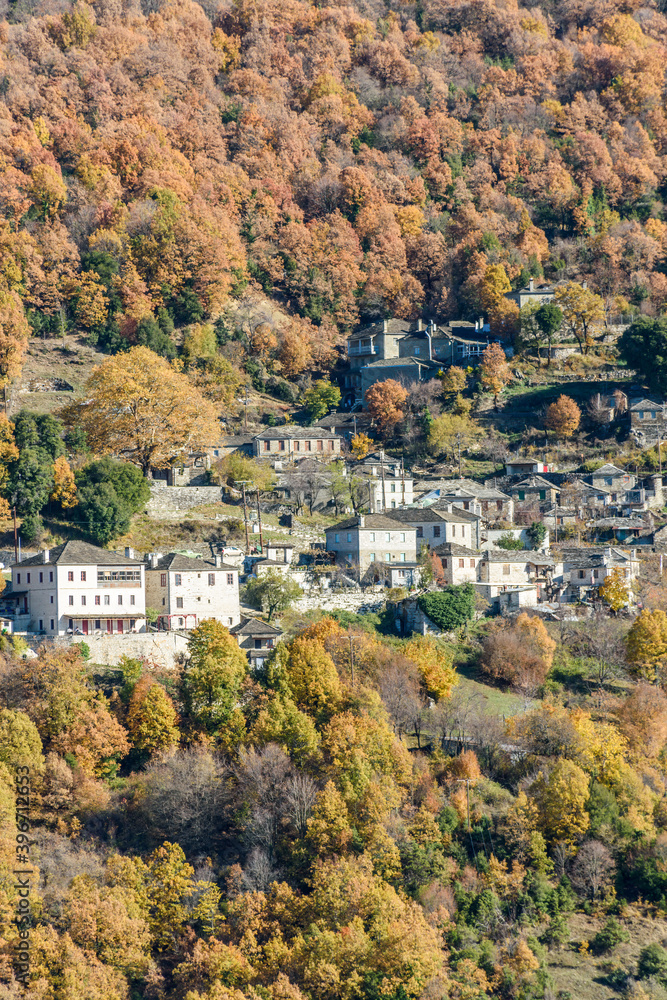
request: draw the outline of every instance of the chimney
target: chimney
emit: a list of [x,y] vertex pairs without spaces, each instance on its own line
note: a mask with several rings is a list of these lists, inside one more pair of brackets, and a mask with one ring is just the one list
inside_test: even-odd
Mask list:
[[534,280],[532,276],[529,280],[529,291],[532,292],[534,291]]
[[587,282],[585,279],[582,283],[582,287],[585,291],[587,288]]
[[359,515],[358,518],[358,525],[361,529],[365,527],[365,516],[363,515]]
[[42,552],[42,560],[44,564],[49,563],[50,554],[50,550],[46,547]]
[[632,560],[636,560],[637,558],[637,549],[632,547],[631,552],[631,556]]
[[151,569],[157,569],[159,561],[159,555],[156,551],[149,554],[149,560]]
[[430,329],[426,330],[426,335],[428,342],[428,357],[429,361],[433,361],[432,354],[432,338]]
[[484,320],[483,316],[479,318],[479,331],[482,332],[484,328]]
[[423,328],[423,322],[421,318],[420,317],[417,321],[417,332],[421,332]]
[[134,549],[130,547],[125,547],[125,558],[128,559],[134,559]]
[[385,333],[386,334],[388,330],[388,322],[385,318],[383,321],[383,333]]
[[216,554],[215,555],[215,565],[217,568],[221,568],[223,564],[222,559],[222,555],[218,553]]

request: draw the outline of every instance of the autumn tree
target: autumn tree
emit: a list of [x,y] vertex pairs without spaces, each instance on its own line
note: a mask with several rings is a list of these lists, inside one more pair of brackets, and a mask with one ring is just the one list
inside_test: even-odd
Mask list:
[[467,376],[465,371],[461,368],[451,364],[440,376],[440,380],[442,387],[442,393],[447,405],[451,407],[457,399],[465,390],[467,386]]
[[455,458],[461,449],[463,453],[482,437],[483,432],[480,426],[468,416],[445,413],[433,419],[428,436],[428,447],[433,456],[443,456],[449,459]]
[[63,510],[69,509],[76,506],[78,502],[77,497],[77,489],[74,474],[65,456],[60,456],[54,461],[53,472],[54,481],[50,499],[60,505]]
[[494,403],[494,408],[497,409],[498,397],[510,379],[510,372],[505,353],[499,343],[492,343],[487,346],[482,355],[480,370],[482,384],[493,393]]
[[20,375],[23,367],[30,329],[26,318],[21,300],[16,292],[0,289],[0,386],[5,386]]
[[667,653],[667,614],[663,611],[644,608],[633,623],[626,637],[626,650],[631,672],[633,676],[653,683],[663,675]]
[[539,824],[547,839],[552,843],[558,842],[575,843],[584,835],[589,826],[589,816],[585,808],[589,794],[589,778],[583,769],[569,759],[560,759],[549,773],[541,772],[530,789],[530,795],[538,806]]
[[178,718],[171,699],[163,687],[148,675],[144,675],[134,687],[128,708],[127,725],[131,741],[137,749],[152,754],[157,754],[170,750],[178,744],[180,736],[177,724]]
[[565,285],[557,288],[554,297],[554,303],[562,312],[563,320],[566,330],[577,340],[581,354],[587,354],[593,342],[593,334],[603,322],[605,317],[604,303],[601,297],[590,290],[574,282],[569,282]]
[[512,624],[504,624],[493,629],[484,640],[481,663],[482,669],[492,677],[519,688],[535,690],[543,683],[552,664],[556,643],[550,638],[542,621],[522,613]]
[[384,438],[388,437],[396,426],[405,416],[405,406],[408,396],[408,392],[400,383],[393,379],[387,379],[370,386],[366,393],[365,401],[369,413]]
[[361,432],[352,437],[350,444],[352,453],[356,460],[361,461],[368,455],[371,450],[373,443],[372,439],[367,435]]
[[581,410],[572,398],[561,394],[555,402],[548,407],[546,419],[546,427],[554,432],[560,437],[568,438],[572,436],[579,426],[581,415]]
[[244,588],[244,598],[250,605],[258,608],[266,613],[269,623],[275,615],[285,610],[303,594],[301,588],[295,581],[278,570],[269,570],[250,582]]
[[86,402],[69,410],[68,419],[82,427],[93,450],[125,456],[140,466],[145,474],[152,468],[161,468],[188,449],[205,446],[218,435],[215,411],[181,372],[146,348],[136,347],[125,353],[108,358],[94,371],[87,384]]
[[616,711],[621,731],[627,741],[630,752],[635,759],[655,760],[663,749],[667,740],[667,697],[659,688],[640,681]]
[[253,489],[262,491],[270,489],[275,481],[275,474],[269,464],[247,457],[235,452],[218,461],[213,468],[214,481],[236,487],[236,483],[245,481],[247,492]]
[[609,574],[605,578],[598,591],[599,595],[609,607],[614,614],[616,614],[629,603],[630,595],[629,590],[622,570],[616,568]]

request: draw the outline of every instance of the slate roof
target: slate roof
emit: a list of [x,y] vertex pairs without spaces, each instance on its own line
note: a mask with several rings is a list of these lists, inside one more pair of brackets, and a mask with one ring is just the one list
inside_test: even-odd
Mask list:
[[331,527],[325,529],[326,534],[333,532],[355,528],[362,530],[397,530],[399,522],[393,518],[393,511],[391,516],[383,514],[366,514],[363,526],[359,525],[359,520],[357,516],[350,517],[338,523]]
[[[135,558],[129,558],[122,554],[97,547],[86,542],[75,540],[71,540],[49,549],[49,559],[47,565],[59,564],[64,565],[96,565],[112,566],[141,565],[142,561]],[[20,566],[45,565],[42,552],[12,565]]]
[[455,494],[458,490],[460,496],[471,495],[479,499],[501,499],[507,501],[510,497],[496,488],[487,486],[470,479],[456,479],[435,481],[421,480],[415,484],[415,491],[422,490],[429,493],[439,489],[442,494]]
[[625,517],[611,517],[607,518],[602,518],[589,521],[588,524],[593,527],[604,528],[638,530],[645,530],[651,527],[647,522],[641,519]]
[[453,542],[447,542],[431,549],[438,555],[482,558],[484,554]]
[[440,367],[440,365],[425,359],[417,359],[413,357],[393,358],[379,359],[364,366],[364,368],[373,368],[406,367],[419,368]]
[[224,571],[234,571],[238,572],[238,568],[230,565],[224,564],[217,566],[214,560],[186,556],[179,553],[168,553],[158,559],[157,567],[153,568],[149,560],[146,566],[147,571],[199,572]]
[[590,473],[590,476],[594,477],[598,477],[602,476],[609,477],[624,476],[629,475],[625,471],[610,463],[608,463]]
[[545,479],[540,475],[534,475],[522,480],[511,487],[512,491],[518,490],[527,487],[541,489],[555,489],[554,484]]
[[234,626],[229,629],[230,634],[248,636],[270,636],[282,634],[281,629],[255,618],[249,618]]
[[318,439],[335,439],[340,436],[331,431],[318,427],[299,427],[295,425],[286,425],[286,426],[267,429],[254,436],[254,440],[307,439],[311,440]]
[[467,519],[456,514],[452,514],[447,511],[440,511],[429,508],[419,509],[414,507],[405,509],[393,509],[388,515],[391,519],[405,523],[439,523],[444,522],[467,523]]
[[515,551],[497,550],[487,550],[484,554],[483,559],[488,562],[496,563],[521,562],[537,565],[546,565],[551,566],[555,565],[556,561],[552,556],[530,550]]
[[386,330],[384,324],[384,320],[363,328],[350,335],[347,339],[349,340],[367,339],[372,336],[376,336],[385,333],[393,335],[407,334],[414,324],[414,321],[399,319],[390,319],[386,321]]
[[629,407],[630,411],[639,411],[648,409],[650,410],[663,408],[663,404],[658,402],[652,401],[646,398],[643,398]]

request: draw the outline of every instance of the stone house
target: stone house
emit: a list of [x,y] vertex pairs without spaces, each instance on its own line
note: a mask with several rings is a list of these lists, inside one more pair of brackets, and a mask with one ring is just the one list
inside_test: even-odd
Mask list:
[[426,360],[419,360],[413,357],[393,358],[375,361],[362,368],[360,373],[361,381],[360,395],[356,399],[365,403],[366,393],[369,388],[376,383],[392,379],[397,381],[407,388],[436,376],[440,366],[433,362]]
[[481,319],[479,323],[472,323],[464,321],[452,321],[446,326],[437,326],[431,323],[425,326],[419,323],[418,328],[405,335],[398,343],[399,357],[435,362],[440,366],[456,365],[465,367],[472,362],[477,362],[492,339],[489,335],[489,329]]
[[509,490],[510,495],[514,501],[515,509],[520,504],[526,503],[531,504],[538,503],[542,501],[558,502],[560,490],[551,482],[538,475],[532,475],[511,486]]
[[374,361],[399,357],[398,341],[416,325],[412,322],[400,319],[387,319],[363,328],[348,337],[346,348],[346,370],[340,378],[341,388],[346,406],[363,399],[361,373],[361,369]]
[[650,447],[658,444],[658,440],[665,442],[665,435],[666,425],[664,404],[644,398],[635,402],[629,407],[630,419],[630,433],[636,440],[638,445],[642,447]]
[[50,549],[46,549],[11,566],[11,588],[2,597],[2,606],[10,609],[14,630],[43,633],[50,636],[78,633],[84,635],[102,632],[116,634],[145,630],[145,589],[144,566],[134,555],[134,551],[128,547],[123,555],[80,541],[69,541]]
[[303,428],[296,425],[287,425],[265,430],[253,438],[254,454],[256,458],[278,458],[289,461],[305,457],[332,458],[340,456],[342,440],[339,435],[325,429],[316,427]]
[[443,567],[446,585],[458,585],[468,583],[476,583],[478,579],[479,567],[483,554],[470,548],[451,542],[439,546],[433,550],[440,559]]
[[239,623],[229,628],[230,633],[236,638],[239,646],[246,654],[250,663],[252,673],[262,669],[265,662],[277,644],[282,634],[281,630],[275,626],[256,618],[245,618]]
[[[491,587],[503,589],[530,584],[536,584],[539,599],[544,600],[550,596],[553,586],[562,576],[562,566],[551,555],[530,551],[517,552],[498,550],[489,550],[484,553],[479,565],[478,582]],[[492,589],[485,598],[496,597],[498,592]]]
[[360,462],[348,463],[348,473],[351,480],[364,483],[367,488],[372,507],[372,512],[377,513],[412,504],[414,497],[413,480],[412,473],[404,468],[401,462],[389,459],[382,454],[370,455]]
[[654,531],[652,523],[641,518],[633,517],[605,517],[591,520],[587,522],[588,533],[592,540],[600,542],[643,544],[653,544]]
[[537,284],[533,278],[530,278],[528,285],[515,292],[507,293],[506,297],[510,300],[516,302],[520,310],[527,304],[534,304],[541,305],[554,299],[555,289],[552,285],[544,284]]
[[159,612],[158,625],[163,630],[196,628],[204,619],[213,618],[228,627],[235,625],[240,621],[239,593],[239,568],[223,564],[222,557],[218,555],[212,560],[195,558],[175,553],[165,555],[155,552],[147,555],[145,569],[147,606]]
[[628,552],[616,547],[607,547],[600,549],[578,547],[576,548],[564,548],[562,552],[563,566],[563,599],[567,601],[575,601],[588,599],[610,573],[618,568],[626,582],[630,584],[639,574],[639,564],[635,548]]
[[505,461],[505,476],[528,476],[538,474],[553,472],[554,468],[552,464],[548,464],[534,459],[517,459]]
[[334,553],[337,564],[350,570],[355,570],[362,579],[369,569],[376,563],[393,564],[416,564],[417,554],[416,529],[408,524],[402,524],[384,514],[356,515],[326,529],[326,551]]
[[452,541],[468,547],[471,543],[471,525],[469,520],[457,512],[444,510],[437,510],[432,507],[423,509],[413,507],[408,509],[392,511],[388,513],[391,518],[401,523],[414,527],[416,531],[416,542],[418,550],[424,545],[430,549]]
[[627,490],[631,490],[635,487],[636,480],[635,476],[613,465],[608,463],[593,472],[585,477],[586,481],[590,482],[593,487],[597,488],[601,487],[616,495],[625,493]]

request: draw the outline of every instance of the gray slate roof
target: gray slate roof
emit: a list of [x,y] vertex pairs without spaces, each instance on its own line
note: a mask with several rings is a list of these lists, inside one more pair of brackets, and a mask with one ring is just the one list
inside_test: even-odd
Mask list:
[[214,560],[194,558],[177,553],[170,553],[161,557],[158,561],[155,571],[149,563],[146,567],[147,572],[154,571],[192,572],[231,571],[238,572],[238,568],[230,565],[223,564],[217,567]]
[[432,549],[438,556],[470,557],[481,558],[484,554],[452,542],[447,542]]
[[[343,530],[348,530],[354,528],[362,530],[397,530],[399,526],[399,522],[393,518],[393,511],[392,515],[378,514],[366,514],[364,517],[364,523],[363,527],[359,525],[357,516],[350,517],[338,523],[331,527],[325,529],[326,534]],[[409,530],[416,530],[407,525]]]
[[530,550],[515,551],[497,550],[487,550],[483,557],[485,561],[495,563],[506,563],[511,562],[522,563],[530,563],[536,565],[546,565],[551,566],[555,565],[556,561],[552,556]]
[[233,635],[256,636],[272,636],[282,634],[280,629],[268,623],[255,618],[248,618],[227,630]]
[[[49,559],[47,564],[74,565],[96,565],[113,566],[142,565],[141,560],[127,557],[123,554],[106,550],[82,541],[70,540],[49,550]],[[42,552],[41,552],[33,556],[12,565],[21,566],[45,565]]]
[[254,436],[254,440],[306,439],[312,440],[316,439],[335,439],[340,436],[326,429],[318,427],[310,427],[306,428],[293,425],[287,425],[282,427],[270,428]]
[[415,507],[404,509],[392,509],[388,514],[392,519],[404,523],[440,523],[444,522],[467,523],[467,519],[461,516],[444,511],[435,510],[431,507],[420,509]]

